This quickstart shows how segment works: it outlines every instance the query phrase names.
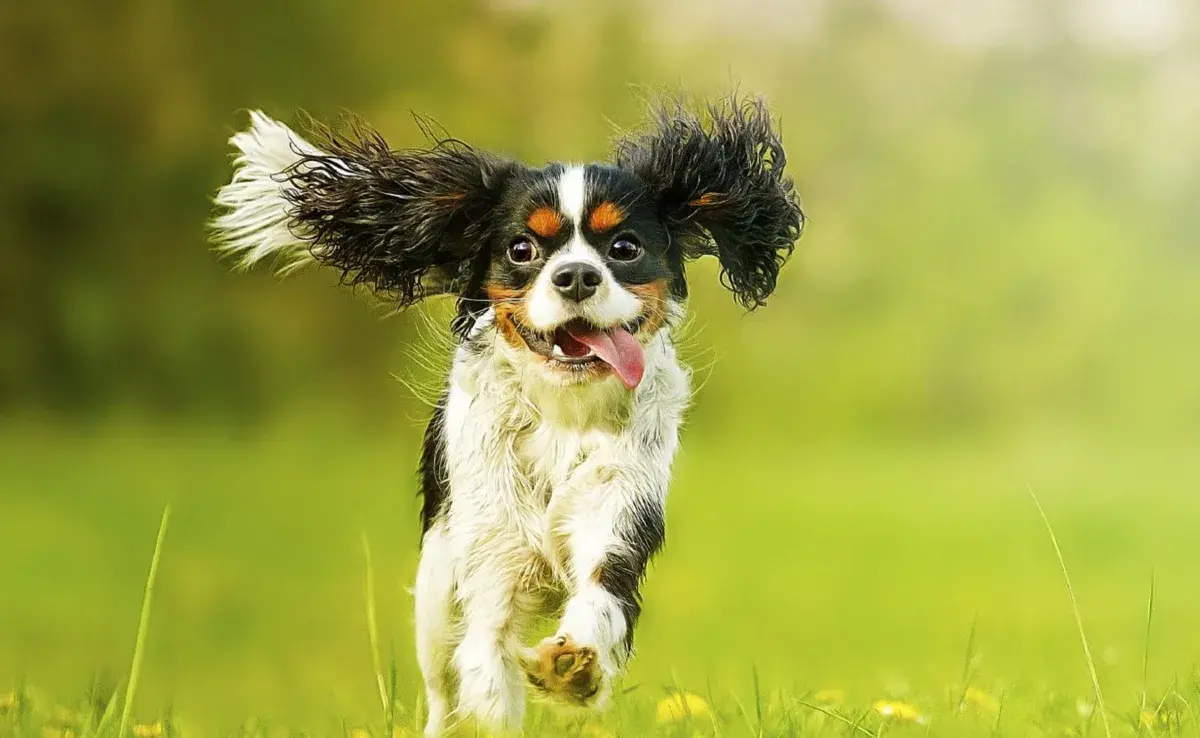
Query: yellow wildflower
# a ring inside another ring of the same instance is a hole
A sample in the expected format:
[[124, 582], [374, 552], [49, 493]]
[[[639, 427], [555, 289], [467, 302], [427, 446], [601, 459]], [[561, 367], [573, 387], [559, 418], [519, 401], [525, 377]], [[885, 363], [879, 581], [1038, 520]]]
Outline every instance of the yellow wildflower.
[[602, 726], [592, 723], [584, 724], [580, 731], [580, 735], [592, 738], [614, 738], [613, 734], [602, 727]]
[[826, 688], [818, 691], [813, 695], [813, 699], [816, 703], [838, 705], [844, 703], [845, 695], [843, 690], [834, 688]]
[[906, 703], [895, 701], [877, 701], [873, 706], [874, 711], [882, 717], [899, 721], [920, 724], [925, 724], [926, 718], [913, 706]]
[[164, 731], [163, 725], [160, 720], [152, 724], [138, 724], [133, 726], [132, 731], [137, 738], [162, 738]]
[[997, 713], [1000, 708], [1000, 704], [998, 700], [984, 690], [974, 687], [970, 687], [963, 693], [963, 703], [971, 705], [986, 712]]
[[684, 721], [690, 717], [701, 717], [709, 714], [707, 703], [697, 695], [686, 692], [674, 694], [660, 701], [657, 706], [657, 720], [661, 723], [672, 723]]
[[1182, 721], [1181, 717], [1178, 712], [1173, 711], [1169, 709], [1160, 709], [1156, 711], [1143, 711], [1139, 714], [1141, 726], [1148, 728], [1169, 729], [1178, 727]]
[[355, 728], [350, 730], [348, 734], [348, 738], [371, 738], [370, 732], [364, 729], [360, 728]]

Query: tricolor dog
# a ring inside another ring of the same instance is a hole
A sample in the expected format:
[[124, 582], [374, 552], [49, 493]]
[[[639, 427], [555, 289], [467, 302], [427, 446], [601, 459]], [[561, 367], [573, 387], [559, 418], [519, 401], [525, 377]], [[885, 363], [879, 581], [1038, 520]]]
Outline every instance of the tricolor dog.
[[[687, 262], [708, 255], [719, 259], [722, 282], [748, 310], [763, 305], [804, 224], [778, 132], [763, 101], [734, 98], [696, 112], [675, 101], [656, 105], [648, 128], [617, 140], [611, 163], [527, 165], [447, 138], [415, 150], [395, 150], [362, 123], [337, 131], [315, 126], [308, 140], [259, 112], [231, 141], [237, 151], [234, 176], [217, 194], [216, 241], [244, 266], [270, 258], [290, 267], [313, 261], [404, 306], [439, 293], [456, 298], [455, 349], [442, 397], [427, 427], [420, 465], [423, 538], [415, 586], [416, 650], [427, 691], [429, 736], [470, 717], [495, 730], [520, 730], [527, 688], [566, 704], [601, 708], [631, 654], [646, 564], [664, 542], [664, 507], [680, 424], [689, 399], [689, 371], [678, 361], [671, 333], [685, 313]], [[546, 617], [555, 620], [554, 634], [529, 648], [524, 639]]]

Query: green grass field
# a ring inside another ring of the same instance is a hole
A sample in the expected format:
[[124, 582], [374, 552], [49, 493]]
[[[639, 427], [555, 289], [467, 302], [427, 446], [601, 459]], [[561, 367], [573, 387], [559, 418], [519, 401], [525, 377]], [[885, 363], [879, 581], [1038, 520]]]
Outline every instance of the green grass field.
[[[686, 435], [669, 503], [668, 546], [649, 575], [635, 661], [615, 708], [599, 722], [578, 723], [538, 708], [530, 716], [533, 733], [603, 735], [780, 734], [1105, 735], [1062, 573], [1028, 488], [1035, 490], [1056, 530], [1071, 575], [1114, 735], [1200, 735], [1200, 698], [1192, 667], [1200, 662], [1199, 499], [1200, 459], [1186, 447], [1095, 445], [1045, 437], [1014, 444], [730, 444], [699, 431]], [[157, 579], [132, 719], [149, 735], [164, 717], [167, 732], [189, 735], [386, 732], [365, 616], [363, 534], [370, 541], [382, 661], [395, 669], [395, 724], [409, 731], [419, 725], [419, 680], [412, 654], [409, 594], [418, 547], [413, 478], [416, 438], [405, 432], [355, 439], [341, 427], [315, 425], [239, 438], [107, 426], [68, 437], [52, 426], [21, 425], [0, 432], [0, 678], [11, 682], [13, 694], [0, 685], [0, 735], [86, 735], [83, 724], [113, 690], [124, 693], [158, 521], [165, 504], [173, 507]], [[694, 694], [692, 720], [672, 721], [661, 701], [678, 689]], [[1147, 650], [1147, 606], [1152, 577], [1156, 593]]]

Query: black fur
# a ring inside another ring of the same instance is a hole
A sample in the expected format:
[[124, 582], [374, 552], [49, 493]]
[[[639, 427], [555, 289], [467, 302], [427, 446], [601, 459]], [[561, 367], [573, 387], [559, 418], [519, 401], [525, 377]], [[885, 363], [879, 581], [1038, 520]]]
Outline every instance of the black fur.
[[[670, 260], [668, 234], [660, 218], [656, 204], [646, 199], [645, 184], [628, 172], [608, 164], [593, 163], [583, 167], [589, 199], [584, 205], [585, 215], [601, 202], [612, 202], [620, 207], [624, 217], [618, 226], [603, 233], [594, 232], [585, 218], [580, 227], [580, 236], [602, 256], [617, 282], [624, 285], [641, 285], [661, 279], [682, 278], [682, 263], [675, 264]], [[510, 289], [521, 289], [531, 285], [549, 259], [576, 236], [574, 229], [565, 227], [553, 237], [542, 237], [531, 232], [526, 223], [529, 213], [541, 205], [561, 209], [557, 189], [564, 167], [558, 163], [539, 170], [528, 170], [512, 178], [500, 205], [495, 211], [494, 242], [488, 279], [490, 283]], [[606, 258], [613, 241], [631, 238], [643, 248], [643, 256], [632, 262], [619, 262]], [[539, 253], [533, 261], [515, 265], [504, 256], [508, 245], [519, 238], [536, 244]]]
[[434, 410], [425, 432], [419, 469], [420, 493], [422, 497], [422, 534], [426, 533], [443, 512], [449, 496], [448, 467], [446, 453], [444, 431], [446, 395], [444, 394]]
[[[363, 123], [352, 119], [341, 132], [311, 123], [313, 142], [324, 153], [307, 155], [285, 173], [292, 228], [310, 242], [315, 260], [340, 270], [346, 283], [366, 285], [406, 306], [430, 294], [451, 293], [460, 298], [453, 330], [463, 338], [487, 305], [484, 284], [503, 261], [496, 258], [518, 232], [515, 226], [529, 209], [515, 206], [554, 196], [554, 181], [561, 165], [534, 170], [425, 129], [433, 142], [430, 149], [391, 150], [381, 136]], [[617, 277], [634, 282], [670, 273], [672, 294], [686, 297], [683, 261], [716, 254], [722, 266], [722, 281], [748, 310], [761, 306], [775, 289], [779, 270], [791, 253], [805, 221], [790, 178], [783, 173], [787, 159], [765, 103], [760, 99], [744, 101], [732, 98], [708, 107], [706, 118], [673, 101], [661, 103], [653, 110], [655, 124], [651, 132], [627, 136], [616, 145], [615, 166], [589, 165], [588, 177], [628, 209], [648, 251], [655, 254], [656, 230], [666, 229], [660, 261], [643, 261], [644, 275], [621, 273]]]
[[661, 506], [639, 498], [625, 514], [618, 528], [618, 536], [624, 545], [620, 551], [609, 551], [595, 574], [596, 579], [600, 586], [618, 600], [627, 624], [625, 640], [626, 652], [632, 652], [634, 632], [641, 610], [640, 585], [645, 575], [647, 566], [652, 557], [661, 549], [665, 541], [665, 522]]
[[760, 307], [775, 288], [779, 271], [791, 253], [805, 221], [790, 178], [784, 175], [786, 156], [763, 99], [740, 101], [736, 97], [708, 107], [708, 122], [678, 102], [662, 102], [654, 111], [656, 126], [652, 132], [627, 136], [616, 144], [615, 161], [647, 184], [660, 206], [662, 217], [684, 257], [690, 259], [705, 255], [717, 255], [722, 266], [722, 281], [748, 310]]
[[[344, 133], [314, 125], [314, 144], [325, 153], [305, 156], [285, 173], [292, 228], [312, 242], [311, 251], [318, 262], [339, 269], [348, 284], [367, 284], [374, 290], [391, 295], [401, 305], [410, 305], [430, 293], [445, 292], [468, 296], [479, 268], [478, 259], [491, 239], [492, 213], [505, 182], [520, 165], [449, 138], [438, 139], [428, 150], [392, 151], [381, 136], [361, 122], [351, 121]], [[460, 315], [472, 307], [460, 301]]]

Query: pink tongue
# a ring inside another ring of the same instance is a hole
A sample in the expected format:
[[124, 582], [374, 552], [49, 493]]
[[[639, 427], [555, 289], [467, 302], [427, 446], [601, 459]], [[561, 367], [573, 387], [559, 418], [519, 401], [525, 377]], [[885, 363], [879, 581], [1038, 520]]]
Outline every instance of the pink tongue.
[[620, 327], [609, 333], [568, 329], [570, 336], [591, 349], [602, 360], [611, 366], [628, 389], [634, 389], [640, 382], [644, 373], [644, 354], [641, 346], [633, 335]]

